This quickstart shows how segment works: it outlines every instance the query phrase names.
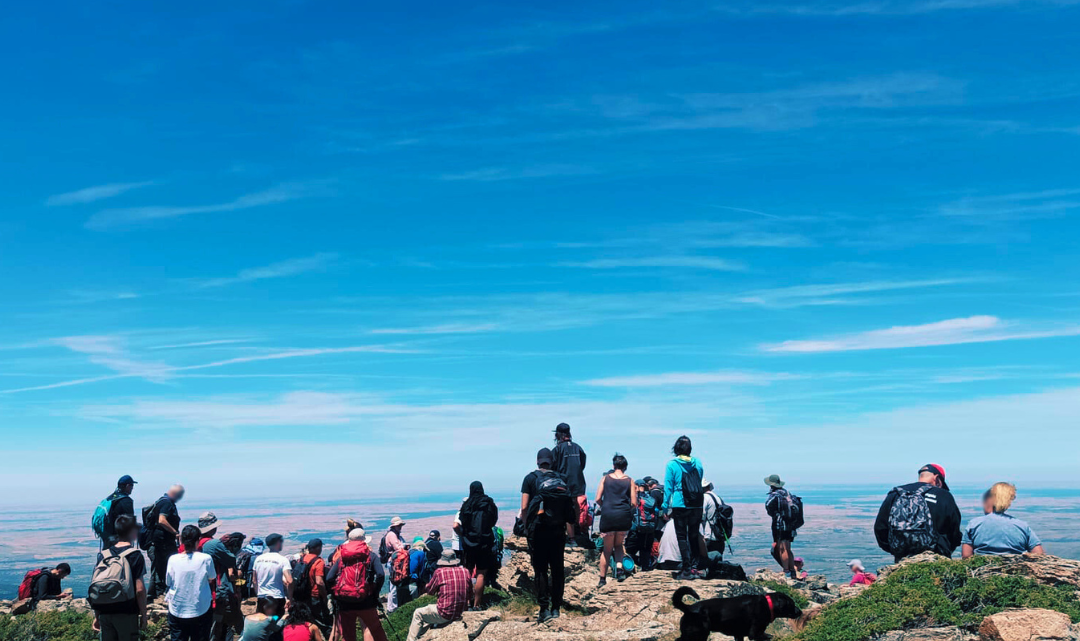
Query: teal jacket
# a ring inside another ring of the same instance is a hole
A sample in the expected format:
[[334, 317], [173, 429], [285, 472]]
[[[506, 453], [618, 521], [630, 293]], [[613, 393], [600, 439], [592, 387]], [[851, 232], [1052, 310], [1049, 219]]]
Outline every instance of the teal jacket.
[[664, 494], [664, 510], [675, 508], [686, 508], [682, 492], [683, 482], [683, 471], [685, 465], [690, 465], [696, 468], [700, 476], [704, 478], [703, 468], [699, 460], [694, 457], [687, 457], [679, 456], [668, 462], [665, 473]]

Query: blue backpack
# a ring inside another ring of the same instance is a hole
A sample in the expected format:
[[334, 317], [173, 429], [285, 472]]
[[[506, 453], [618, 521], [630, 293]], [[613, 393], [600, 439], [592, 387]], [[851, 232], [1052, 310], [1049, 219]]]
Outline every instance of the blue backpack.
[[100, 502], [92, 515], [91, 526], [96, 536], [100, 539], [104, 539], [106, 523], [113, 501], [118, 495], [114, 492]]
[[409, 554], [410, 578], [417, 582], [424, 578], [425, 571], [427, 564], [427, 556], [426, 549], [412, 549]]

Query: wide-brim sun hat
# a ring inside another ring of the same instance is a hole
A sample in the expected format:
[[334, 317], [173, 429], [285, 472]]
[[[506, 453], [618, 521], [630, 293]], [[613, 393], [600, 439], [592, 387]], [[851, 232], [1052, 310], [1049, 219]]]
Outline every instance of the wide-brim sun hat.
[[199, 516], [197, 528], [204, 534], [218, 529], [222, 524], [213, 512], [206, 512]]
[[398, 516], [393, 516], [390, 522], [390, 527], [394, 527], [401, 526], [406, 524], [405, 520]]
[[436, 564], [439, 567], [451, 567], [460, 565], [460, 561], [457, 557], [456, 553], [453, 550], [445, 549], [444, 550], [440, 558]]
[[764, 483], [770, 487], [777, 489], [784, 487], [785, 483], [777, 474], [773, 474], [764, 478]]

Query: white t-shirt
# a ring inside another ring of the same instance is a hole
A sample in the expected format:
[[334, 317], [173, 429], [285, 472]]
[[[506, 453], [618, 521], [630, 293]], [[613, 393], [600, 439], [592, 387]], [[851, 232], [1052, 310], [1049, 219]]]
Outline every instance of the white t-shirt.
[[180, 553], [171, 556], [167, 564], [166, 583], [169, 589], [167, 595], [170, 615], [185, 619], [195, 618], [203, 615], [211, 608], [212, 596], [210, 581], [216, 578], [212, 558], [207, 554], [198, 552], [192, 554]]
[[286, 557], [276, 552], [267, 552], [255, 558], [253, 567], [258, 583], [258, 596], [279, 599], [287, 598], [287, 594], [283, 578], [288, 573], [291, 579], [291, 564]]

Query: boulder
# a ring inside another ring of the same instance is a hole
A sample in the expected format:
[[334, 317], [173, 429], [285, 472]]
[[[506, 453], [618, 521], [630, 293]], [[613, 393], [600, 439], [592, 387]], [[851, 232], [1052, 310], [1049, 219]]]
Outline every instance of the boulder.
[[1073, 638], [1070, 618], [1066, 614], [1044, 609], [1023, 609], [1005, 611], [986, 617], [979, 626], [979, 633], [981, 641], [1069, 641]]
[[879, 580], [885, 579], [889, 574], [902, 567], [915, 563], [934, 562], [949, 559], [933, 552], [924, 552], [904, 559], [895, 564], [886, 566], [879, 569], [878, 576]]
[[1049, 585], [1067, 585], [1074, 586], [1080, 589], [1080, 561], [1047, 555], [1038, 556], [1029, 554], [1022, 555], [1007, 555], [996, 557], [994, 564], [980, 568], [977, 572], [981, 575], [986, 576], [1001, 574], [1027, 576], [1042, 584]]
[[474, 641], [486, 630], [491, 623], [500, 620], [500, 614], [493, 610], [478, 612], [465, 612], [460, 620], [441, 628], [434, 629], [423, 635], [424, 640], [437, 641]]

